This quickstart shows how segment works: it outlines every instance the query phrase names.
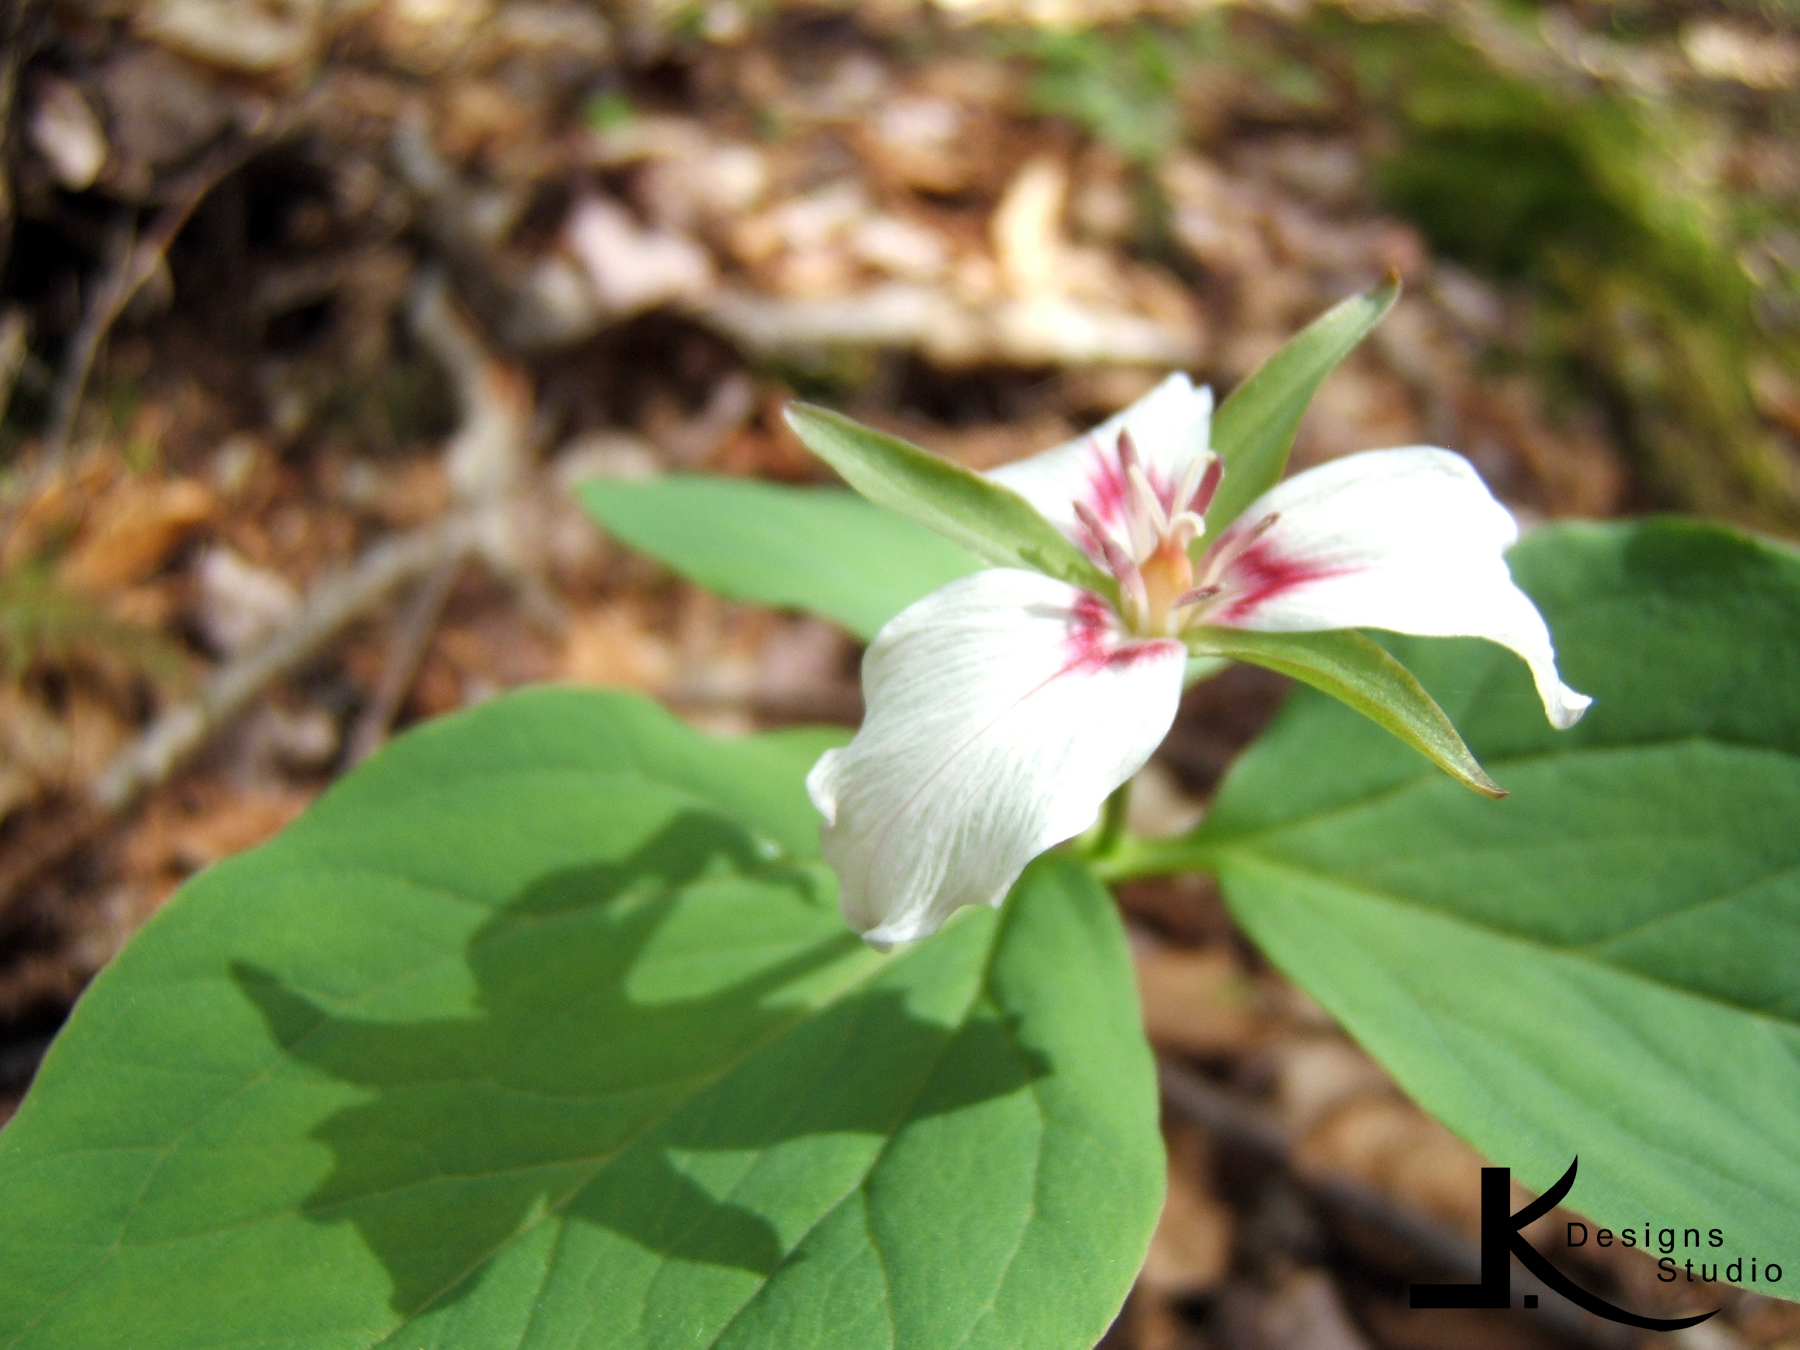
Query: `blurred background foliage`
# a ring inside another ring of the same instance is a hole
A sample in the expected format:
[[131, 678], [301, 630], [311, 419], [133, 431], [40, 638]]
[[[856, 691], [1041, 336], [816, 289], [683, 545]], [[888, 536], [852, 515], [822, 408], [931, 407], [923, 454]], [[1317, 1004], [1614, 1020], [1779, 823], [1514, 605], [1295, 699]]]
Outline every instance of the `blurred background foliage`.
[[[1789, 535], [1800, 528], [1800, 474], [1793, 443], [1800, 418], [1800, 191], [1790, 166], [1759, 163], [1770, 142], [1800, 136], [1800, 74], [1782, 48], [1770, 55], [1708, 21], [1706, 6], [1595, 6], [1595, 14], [1532, 4], [1319, 5], [1293, 15], [1210, 10], [1193, 19], [1144, 18], [1092, 28], [1036, 28], [1006, 33], [999, 45], [1031, 61], [1033, 107], [1068, 120], [1146, 170], [1196, 131], [1182, 95], [1219, 67], [1254, 74], [1276, 106], [1261, 115], [1359, 128], [1366, 182], [1385, 206], [1415, 223], [1442, 255], [1533, 298], [1529, 357], [1554, 389], [1599, 392], [1646, 473], [1653, 504], [1709, 514]], [[1794, 5], [1737, 5], [1775, 23], [1794, 20]], [[1681, 48], [1691, 64], [1685, 79], [1670, 70], [1669, 51]], [[1575, 27], [1581, 17], [1600, 18], [1596, 32]]]

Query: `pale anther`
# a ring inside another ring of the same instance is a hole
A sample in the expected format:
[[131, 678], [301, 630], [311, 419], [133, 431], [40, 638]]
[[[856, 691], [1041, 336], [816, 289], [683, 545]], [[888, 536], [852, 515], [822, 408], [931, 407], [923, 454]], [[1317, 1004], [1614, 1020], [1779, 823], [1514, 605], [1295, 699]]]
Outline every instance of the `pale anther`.
[[[1168, 516], [1140, 464], [1133, 463], [1126, 471], [1127, 481], [1133, 496], [1136, 511], [1131, 513], [1134, 525], [1140, 521], [1148, 525], [1155, 533], [1150, 543], [1167, 535], [1169, 526]], [[1133, 544], [1137, 547], [1137, 541], [1134, 537]]]

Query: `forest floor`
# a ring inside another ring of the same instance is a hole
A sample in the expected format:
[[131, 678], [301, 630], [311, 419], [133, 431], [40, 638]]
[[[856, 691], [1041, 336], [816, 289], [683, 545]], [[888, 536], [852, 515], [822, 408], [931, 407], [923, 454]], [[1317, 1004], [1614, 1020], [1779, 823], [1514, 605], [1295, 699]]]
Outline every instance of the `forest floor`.
[[[1800, 524], [1800, 27], [1782, 5], [1562, 5], [1511, 17], [1469, 0], [1141, 8], [1102, 0], [602, 8], [556, 0], [9, 0], [0, 88], [7, 162], [0, 311], [0, 1121], [87, 981], [189, 874], [268, 838], [392, 732], [524, 683], [549, 679], [637, 688], [715, 732], [860, 717], [856, 644], [823, 622], [719, 601], [606, 538], [571, 498], [582, 478], [699, 469], [797, 482], [827, 478], [778, 417], [785, 398], [814, 396], [979, 468], [1056, 444], [1182, 367], [1226, 390], [1321, 309], [1397, 269], [1407, 291], [1382, 328], [1323, 388], [1295, 449], [1300, 466], [1365, 448], [1432, 442], [1462, 451], [1525, 522], [1679, 509], [1792, 535]], [[1165, 1063], [1171, 1197], [1138, 1287], [1105, 1344], [1118, 1350], [1630, 1346], [1646, 1337], [1548, 1298], [1535, 1313], [1419, 1312], [1405, 1306], [1408, 1281], [1474, 1277], [1478, 1162], [1246, 942], [1208, 881], [1124, 888], [1150, 1035]], [[1246, 666], [1195, 688], [1133, 802], [1140, 829], [1184, 829], [1284, 697], [1282, 680]], [[1800, 1347], [1800, 1307], [1727, 1290], [1724, 1315], [1676, 1338], [1693, 1348]], [[1640, 1252], [1566, 1255], [1588, 1283], [1644, 1311], [1691, 1307]], [[474, 514], [497, 524], [476, 552], [446, 525]], [[1561, 1211], [1533, 1233], [1560, 1248]]]

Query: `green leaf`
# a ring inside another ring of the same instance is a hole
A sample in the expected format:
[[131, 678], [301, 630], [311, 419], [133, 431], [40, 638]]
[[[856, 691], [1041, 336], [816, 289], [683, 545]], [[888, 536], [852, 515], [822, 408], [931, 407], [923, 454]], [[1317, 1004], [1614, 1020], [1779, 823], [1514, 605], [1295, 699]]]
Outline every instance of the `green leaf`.
[[873, 502], [930, 528], [988, 564], [1039, 571], [1078, 586], [1116, 598], [1116, 585], [1078, 548], [1018, 494], [963, 467], [896, 438], [865, 427], [840, 414], [808, 404], [789, 403], [785, 417], [801, 440], [840, 474], [850, 486]]
[[[1571, 1205], [1609, 1226], [1721, 1228], [1725, 1246], [1703, 1252], [1706, 1262], [1755, 1257], [1789, 1267], [1764, 1293], [1794, 1297], [1794, 1220], [1800, 1201], [1800, 680], [1800, 554], [1708, 525], [1659, 522], [1546, 529], [1527, 537], [1508, 561], [1547, 616], [1570, 681], [1598, 698], [1585, 720], [1565, 734], [1550, 730], [1523, 670], [1509, 654], [1478, 643], [1410, 640], [1395, 646], [1513, 792], [1497, 804], [1461, 793], [1331, 701], [1302, 693], [1231, 775], [1195, 843], [1212, 858], [1235, 912], [1263, 948], [1390, 1068], [1407, 1091], [1490, 1158], [1541, 1191], [1580, 1156]], [[1690, 1289], [1702, 1309], [1718, 1299]]]
[[1369, 638], [1350, 630], [1278, 633], [1208, 627], [1190, 631], [1186, 636], [1191, 655], [1224, 657], [1257, 664], [1302, 681], [1353, 708], [1404, 741], [1463, 784], [1493, 798], [1507, 794], [1484, 771], [1445, 713], [1405, 667]]
[[551, 690], [515, 695], [405, 737], [336, 787], [278, 840], [192, 880], [94, 982], [0, 1142], [0, 1345], [11, 1347], [305, 1347], [854, 1350], [937, 1346], [1090, 1348], [1122, 1302], [1160, 1205], [1162, 1168], [1154, 1086], [1120, 927], [1106, 894], [1066, 855], [1036, 864], [1001, 911], [968, 912], [927, 943], [884, 959], [856, 942], [839, 920], [801, 776], [833, 734], [806, 732], [714, 743], [626, 695]]
[[1398, 275], [1391, 275], [1383, 285], [1340, 302], [1291, 339], [1235, 388], [1213, 417], [1211, 445], [1224, 462], [1225, 474], [1207, 514], [1205, 539], [1213, 539], [1254, 500], [1280, 480], [1301, 419], [1318, 387], [1393, 306], [1401, 290]]
[[613, 534], [703, 586], [733, 598], [821, 613], [867, 641], [894, 615], [943, 584], [979, 569], [974, 558], [934, 533], [840, 488], [788, 487], [746, 479], [685, 475], [640, 481], [594, 480], [581, 485], [578, 493], [587, 510]]

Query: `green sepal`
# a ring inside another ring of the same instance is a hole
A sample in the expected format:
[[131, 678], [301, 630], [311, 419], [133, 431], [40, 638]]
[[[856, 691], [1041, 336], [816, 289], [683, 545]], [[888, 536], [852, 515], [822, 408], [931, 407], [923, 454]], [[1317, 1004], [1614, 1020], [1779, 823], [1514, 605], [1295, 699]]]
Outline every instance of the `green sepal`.
[[1253, 501], [1281, 479], [1299, 424], [1317, 388], [1389, 311], [1401, 293], [1399, 275], [1392, 272], [1382, 285], [1344, 300], [1292, 338], [1235, 388], [1214, 416], [1211, 433], [1212, 447], [1224, 462], [1224, 477], [1206, 516], [1206, 540], [1212, 540]]
[[1191, 656], [1220, 656], [1260, 665], [1303, 682], [1343, 702], [1414, 747], [1445, 772], [1476, 791], [1495, 798], [1507, 795], [1480, 766], [1443, 710], [1405, 667], [1372, 640], [1353, 630], [1288, 633], [1261, 632], [1205, 626], [1184, 634]]
[[803, 403], [790, 403], [784, 412], [788, 422], [806, 446], [837, 470], [849, 485], [871, 501], [930, 528], [989, 564], [1037, 571], [1117, 600], [1117, 585], [1078, 548], [1018, 494], [966, 468], [830, 410]]

